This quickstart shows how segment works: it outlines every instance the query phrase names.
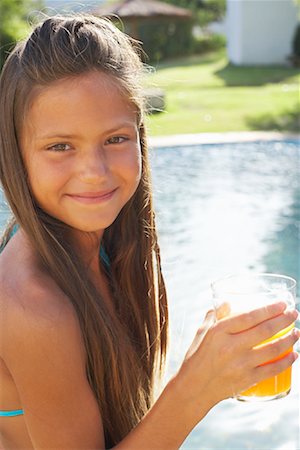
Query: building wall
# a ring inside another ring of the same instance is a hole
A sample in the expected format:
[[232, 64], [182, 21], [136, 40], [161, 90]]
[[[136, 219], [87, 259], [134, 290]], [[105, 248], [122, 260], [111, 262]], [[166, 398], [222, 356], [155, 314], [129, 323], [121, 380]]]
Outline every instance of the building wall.
[[230, 62], [237, 65], [250, 65], [257, 64], [261, 65], [278, 64], [288, 64], [287, 57], [291, 54], [292, 48], [292, 41], [298, 20], [298, 11], [294, 0], [227, 0], [226, 30], [228, 54]]

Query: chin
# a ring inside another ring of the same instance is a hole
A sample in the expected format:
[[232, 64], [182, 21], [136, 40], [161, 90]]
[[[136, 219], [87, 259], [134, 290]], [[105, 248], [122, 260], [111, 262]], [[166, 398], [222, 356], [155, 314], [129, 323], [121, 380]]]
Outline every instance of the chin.
[[95, 221], [93, 222], [89, 221], [88, 223], [76, 223], [70, 224], [71, 227], [79, 231], [86, 232], [98, 232], [103, 231], [107, 228], [111, 226], [114, 221], [115, 221], [116, 217], [114, 219], [108, 220]]

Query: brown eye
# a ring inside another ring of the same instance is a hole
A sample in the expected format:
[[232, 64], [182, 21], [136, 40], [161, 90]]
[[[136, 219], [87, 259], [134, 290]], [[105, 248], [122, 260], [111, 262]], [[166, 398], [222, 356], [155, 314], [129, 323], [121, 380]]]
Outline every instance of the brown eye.
[[47, 150], [53, 151], [56, 152], [64, 152], [70, 149], [72, 147], [68, 144], [64, 143], [59, 143], [54, 145], [53, 145], [47, 148]]
[[116, 136], [109, 138], [107, 141], [108, 144], [121, 144], [128, 140], [128, 138], [120, 136]]

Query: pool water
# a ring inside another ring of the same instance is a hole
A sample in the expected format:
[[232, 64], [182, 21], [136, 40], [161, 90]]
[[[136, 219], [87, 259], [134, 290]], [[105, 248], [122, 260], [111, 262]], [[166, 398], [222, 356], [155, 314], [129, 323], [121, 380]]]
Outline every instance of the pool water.
[[[159, 234], [162, 253], [162, 261], [169, 297], [171, 325], [171, 343], [168, 376], [176, 372], [193, 337], [204, 316], [206, 310], [211, 307], [210, 283], [223, 276], [246, 270], [280, 273], [292, 276], [300, 281], [300, 148], [297, 141], [272, 142], [208, 145], [154, 149], [151, 156]], [[286, 398], [272, 402], [255, 404], [241, 403], [234, 400], [226, 400], [213, 409], [197, 426], [183, 444], [182, 449], [240, 450], [244, 449], [261, 450], [300, 450], [299, 425], [299, 400], [300, 374], [299, 360], [294, 364], [292, 390]]]
[[[154, 197], [164, 273], [169, 297], [171, 333], [171, 344], [167, 378], [176, 372], [207, 310], [211, 307], [210, 283], [223, 276], [244, 270], [261, 271], [286, 274], [300, 280], [300, 169], [300, 154], [299, 141], [281, 141], [209, 145], [153, 149], [150, 156], [153, 175]], [[201, 421], [182, 445], [182, 449], [213, 450], [296, 450], [300, 450], [299, 425], [299, 405], [300, 373], [299, 360], [294, 364], [292, 390], [286, 398], [269, 403], [251, 404], [228, 400], [219, 404]], [[0, 197], [0, 229], [4, 227], [8, 214], [4, 199]]]

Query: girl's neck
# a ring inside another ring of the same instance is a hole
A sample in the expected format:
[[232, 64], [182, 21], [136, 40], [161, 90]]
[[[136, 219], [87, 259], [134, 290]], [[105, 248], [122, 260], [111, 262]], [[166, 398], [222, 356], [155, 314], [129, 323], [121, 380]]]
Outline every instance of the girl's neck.
[[101, 243], [102, 238], [104, 230], [93, 232], [88, 233], [73, 229], [70, 237], [71, 239], [71, 243], [77, 251], [85, 265], [91, 272], [99, 272], [99, 255]]

